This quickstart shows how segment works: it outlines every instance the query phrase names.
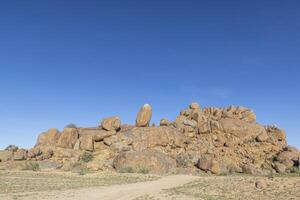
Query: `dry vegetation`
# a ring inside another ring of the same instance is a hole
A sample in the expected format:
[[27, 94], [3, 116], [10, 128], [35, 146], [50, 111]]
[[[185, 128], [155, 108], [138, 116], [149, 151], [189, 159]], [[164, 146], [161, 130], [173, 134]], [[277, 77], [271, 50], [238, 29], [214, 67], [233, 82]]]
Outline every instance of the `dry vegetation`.
[[[164, 199], [169, 200], [187, 200], [191, 199], [218, 200], [249, 199], [258, 200], [299, 199], [300, 195], [300, 178], [299, 174], [290, 175], [270, 176], [253, 176], [240, 174], [225, 176], [215, 176], [206, 174], [202, 174], [198, 176], [191, 176], [185, 184], [180, 180], [178, 180], [178, 187], [169, 187], [169, 189], [158, 188], [157, 192], [142, 191], [138, 191], [139, 195], [131, 199], [138, 200], [160, 200]], [[144, 174], [130, 174], [126, 173], [122, 174], [106, 172], [107, 173], [90, 173], [83, 175], [76, 173], [48, 172], [16, 171], [0, 171], [0, 199], [16, 200], [29, 199], [44, 199], [45, 192], [52, 199], [65, 199], [60, 195], [60, 198], [54, 196], [69, 191], [74, 191], [86, 188], [92, 188], [91, 191], [99, 194], [107, 190], [99, 190], [99, 186], [110, 186], [120, 184], [127, 184], [134, 183], [143, 184], [145, 183], [138, 183], [153, 180], [162, 180], [159, 176]], [[140, 190], [136, 185], [128, 189], [128, 192], [138, 192], [133, 189]], [[149, 184], [155, 187], [160, 187], [157, 181]], [[52, 192], [49, 195], [47, 191]], [[83, 192], [86, 190], [79, 190]]]
[[0, 171], [0, 199], [5, 199], [11, 196], [15, 199], [17, 199], [25, 195], [30, 195], [34, 196], [38, 192], [73, 189], [82, 188], [101, 186], [106, 186], [118, 184], [129, 183], [133, 183], [154, 180], [160, 177], [153, 175], [124, 174], [120, 174], [108, 172], [106, 173], [90, 173], [85, 175], [81, 175], [77, 173], [51, 172], [52, 173], [46, 172], [18, 171]]
[[[300, 176], [290, 176], [268, 177], [251, 176], [243, 175], [234, 175], [230, 176], [207, 176], [182, 186], [166, 190], [161, 194], [165, 196], [165, 199], [194, 199], [217, 200], [234, 200], [239, 199], [246, 200], [244, 199], [262, 200], [295, 199], [299, 199], [300, 195]], [[261, 184], [263, 188], [257, 188], [256, 185], [257, 183]], [[157, 198], [152, 197], [153, 200]]]

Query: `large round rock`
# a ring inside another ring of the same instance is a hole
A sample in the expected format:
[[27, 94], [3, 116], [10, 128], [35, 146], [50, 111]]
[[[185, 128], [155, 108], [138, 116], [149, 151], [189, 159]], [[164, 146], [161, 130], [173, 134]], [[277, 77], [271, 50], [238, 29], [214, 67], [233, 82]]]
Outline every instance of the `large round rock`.
[[114, 166], [117, 171], [122, 171], [125, 169], [130, 169], [131, 172], [137, 172], [137, 173], [146, 171], [151, 173], [160, 174], [165, 174], [171, 172], [176, 166], [176, 161], [168, 156], [160, 152], [152, 150], [146, 150], [142, 151], [133, 151], [121, 152], [114, 160]]
[[103, 119], [101, 123], [101, 127], [105, 130], [109, 131], [114, 130], [119, 130], [121, 125], [121, 121], [119, 117], [115, 116], [116, 117], [111, 117]]
[[136, 120], [136, 126], [139, 127], [144, 127], [149, 126], [152, 115], [152, 109], [150, 105], [148, 104], [144, 104], [143, 106], [138, 113]]
[[55, 146], [57, 142], [58, 141], [60, 136], [60, 133], [57, 129], [53, 128], [52, 128], [47, 131], [48, 132], [41, 133], [38, 137], [37, 141], [36, 146], [44, 145], [45, 146]]
[[57, 147], [73, 149], [73, 148], [79, 137], [78, 130], [75, 128], [65, 128], [62, 133], [61, 133], [59, 138], [57, 142]]

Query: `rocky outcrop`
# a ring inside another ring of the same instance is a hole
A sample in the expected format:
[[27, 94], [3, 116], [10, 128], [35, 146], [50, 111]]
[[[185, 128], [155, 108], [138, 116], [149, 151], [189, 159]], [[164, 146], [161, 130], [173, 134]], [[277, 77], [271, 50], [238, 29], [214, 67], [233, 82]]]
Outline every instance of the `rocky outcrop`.
[[242, 120], [240, 120], [229, 118], [222, 118], [219, 122], [221, 128], [219, 129], [225, 133], [231, 134], [232, 135], [240, 142], [252, 141], [253, 140], [257, 137], [263, 134], [266, 134], [266, 131], [264, 127], [257, 124], [249, 123]]
[[53, 128], [52, 128], [47, 131], [48, 132], [41, 133], [38, 137], [36, 144], [36, 146], [42, 146], [40, 145], [49, 146], [55, 146], [57, 142], [58, 141], [60, 136], [60, 133], [57, 129]]
[[14, 160], [19, 161], [28, 159], [27, 158], [27, 154], [29, 152], [25, 149], [18, 149], [18, 150], [14, 152], [13, 157]]
[[136, 126], [139, 127], [144, 127], [149, 126], [152, 115], [152, 107], [148, 104], [144, 104], [142, 108], [140, 110], [137, 115], [136, 122]]
[[13, 155], [13, 152], [11, 151], [4, 150], [0, 150], [0, 162], [6, 162], [12, 159]]
[[77, 141], [79, 137], [79, 134], [77, 129], [75, 128], [65, 128], [62, 133], [61, 133], [56, 145], [58, 146], [56, 147], [67, 148], [73, 149], [73, 148]]
[[[190, 171], [201, 170], [212, 174], [241, 173], [257, 174], [282, 173], [290, 173], [300, 168], [300, 153], [297, 149], [287, 145], [285, 131], [275, 126], [264, 126], [257, 123], [255, 114], [250, 108], [232, 106], [221, 108], [212, 107], [202, 108], [198, 103], [194, 102], [185, 109], [181, 110], [173, 122], [163, 118], [158, 126], [149, 126], [152, 114], [151, 105], [145, 104], [137, 114], [136, 125], [121, 125], [120, 117], [111, 117], [103, 119], [100, 126], [93, 128], [65, 128], [61, 133], [55, 129], [51, 129], [39, 136], [35, 147], [27, 150], [13, 146], [9, 146], [6, 151], [0, 151], [0, 163], [19, 162], [26, 160], [40, 161], [47, 167], [48, 163], [56, 163], [53, 168], [57, 168], [61, 170], [70, 170], [79, 163], [90, 169], [97, 170], [114, 170], [126, 172], [146, 172], [162, 174], [173, 172], [177, 170]], [[94, 159], [83, 158], [88, 154]]]
[[116, 170], [120, 171], [125, 170], [133, 170], [130, 172], [139, 172], [143, 173], [143, 171], [159, 174], [165, 174], [171, 172], [176, 166], [176, 161], [168, 156], [160, 152], [148, 150], [142, 150], [144, 151], [128, 152], [123, 152], [118, 155], [114, 160], [113, 165], [114, 166]]
[[130, 130], [123, 132], [120, 133], [120, 137], [123, 137], [123, 140], [130, 144], [135, 151], [139, 151], [147, 149], [164, 147], [162, 148], [171, 149], [182, 148], [185, 146], [185, 142], [186, 138], [176, 129], [171, 127], [142, 127], [144, 128], [135, 127]]
[[78, 147], [82, 150], [90, 151], [94, 151], [94, 135], [90, 134], [85, 134], [87, 135], [82, 136], [79, 141], [79, 146], [81, 147]]
[[160, 122], [160, 126], [169, 126], [170, 124], [169, 120], [167, 119], [161, 119]]
[[[293, 167], [297, 166], [298, 168], [300, 164], [300, 152], [296, 150], [285, 148], [284, 151], [280, 152], [276, 157], [275, 160], [277, 161], [275, 167], [275, 168], [279, 173], [283, 173], [283, 171], [287, 172], [289, 170]], [[283, 170], [284, 168], [286, 170]], [[280, 170], [281, 168], [282, 170]]]
[[121, 125], [121, 121], [119, 117], [111, 117], [103, 119], [101, 123], [101, 127], [105, 130], [110, 131], [114, 130], [115, 131], [119, 130]]
[[211, 158], [209, 158], [203, 157], [199, 159], [197, 165], [199, 168], [205, 171], [209, 171], [214, 174], [219, 174], [221, 173], [220, 164], [215, 160]]

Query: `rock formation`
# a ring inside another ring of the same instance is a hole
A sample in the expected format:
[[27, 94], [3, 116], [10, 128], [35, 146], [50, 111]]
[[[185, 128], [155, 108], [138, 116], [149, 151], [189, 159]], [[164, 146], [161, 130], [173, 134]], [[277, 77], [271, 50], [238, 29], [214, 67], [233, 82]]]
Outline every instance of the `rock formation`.
[[149, 126], [152, 115], [152, 109], [150, 105], [148, 104], [144, 104], [142, 108], [140, 110], [137, 115], [136, 122], [136, 126], [139, 127], [144, 127]]
[[116, 130], [120, 129], [121, 122], [119, 117], [111, 117], [103, 119], [101, 123], [101, 127], [105, 130], [109, 131], [113, 130], [117, 131]]
[[234, 173], [264, 174], [275, 173], [288, 173], [300, 168], [300, 153], [297, 149], [287, 145], [285, 132], [277, 127], [273, 126], [264, 126], [257, 123], [255, 114], [250, 108], [230, 106], [225, 108], [208, 107], [202, 109], [198, 103], [194, 102], [187, 108], [182, 110], [173, 122], [163, 118], [158, 127], [149, 127], [152, 114], [152, 107], [146, 103], [137, 114], [136, 125], [121, 125], [120, 117], [111, 117], [103, 119], [100, 125], [95, 128], [65, 128], [61, 133], [56, 129], [50, 129], [40, 135], [34, 148], [27, 150], [11, 145], [0, 153], [0, 168], [13, 168], [15, 162], [37, 161], [41, 166], [51, 166], [61, 170], [70, 170], [75, 166], [82, 165], [93, 170], [111, 170], [143, 173], [147, 172], [161, 174], [178, 172], [182, 171], [195, 173], [202, 171], [215, 174]]

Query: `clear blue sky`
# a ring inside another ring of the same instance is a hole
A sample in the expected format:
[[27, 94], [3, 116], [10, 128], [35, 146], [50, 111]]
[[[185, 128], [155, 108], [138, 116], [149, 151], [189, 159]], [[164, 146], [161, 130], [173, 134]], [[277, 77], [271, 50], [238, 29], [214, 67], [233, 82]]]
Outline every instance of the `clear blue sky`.
[[157, 123], [159, 119], [164, 117], [174, 120], [180, 110], [188, 106], [190, 102], [197, 101], [203, 106], [216, 106], [241, 105], [254, 108], [261, 124], [275, 124], [286, 129], [289, 143], [300, 148], [300, 1], [296, 0], [283, 1], [273, 0], [238, 0], [234, 1], [214, 0], [205, 1], [197, 0], [146, 0], [35, 0], [10, 0], [0, 2], [0, 149], [12, 143], [27, 148], [33, 146], [39, 133], [51, 127], [63, 128], [67, 124], [72, 122], [80, 126], [96, 126], [104, 116], [119, 115], [124, 123], [134, 123], [137, 111], [142, 104], [149, 103], [153, 106], [153, 121]]

